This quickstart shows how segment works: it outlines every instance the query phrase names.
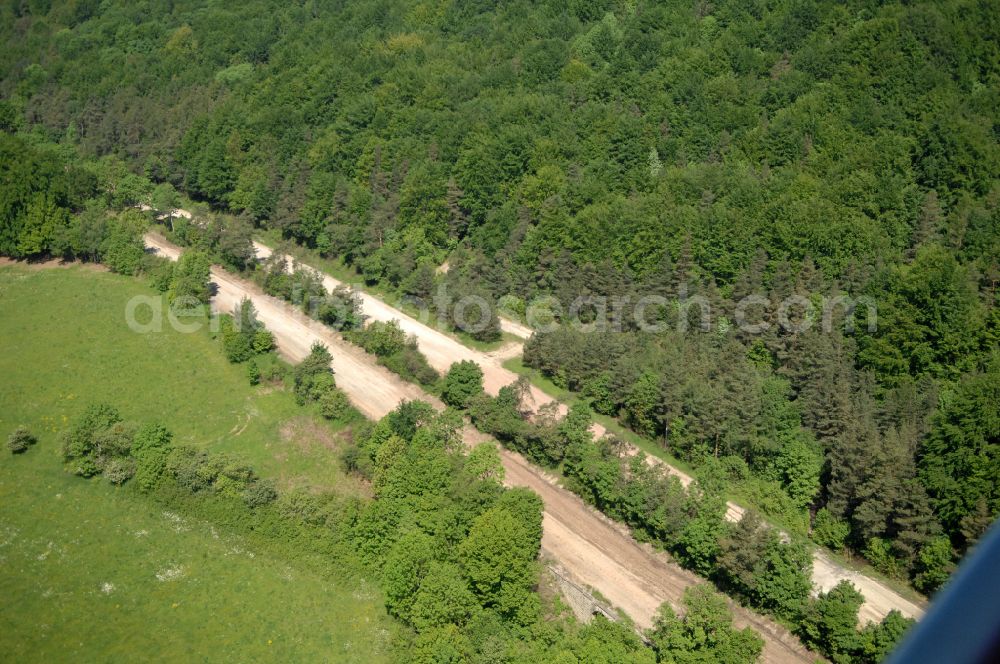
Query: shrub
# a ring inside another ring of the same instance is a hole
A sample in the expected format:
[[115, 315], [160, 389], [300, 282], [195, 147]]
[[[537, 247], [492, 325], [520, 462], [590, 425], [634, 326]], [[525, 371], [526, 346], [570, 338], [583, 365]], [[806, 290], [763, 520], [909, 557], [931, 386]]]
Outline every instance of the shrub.
[[411, 649], [412, 655], [410, 661], [414, 664], [430, 664], [440, 662], [457, 662], [474, 661], [476, 650], [474, 645], [458, 626], [451, 624], [445, 626], [432, 628], [419, 633], [414, 640]]
[[299, 405], [318, 400], [325, 392], [335, 386], [333, 371], [331, 367], [332, 357], [326, 347], [317, 342], [312, 346], [310, 354], [294, 368], [294, 391], [296, 400]]
[[188, 446], [174, 447], [166, 457], [166, 469], [174, 478], [179, 486], [192, 492], [196, 492], [211, 488], [221, 470], [218, 463], [212, 463], [207, 453]]
[[493, 306], [489, 304], [493, 299], [487, 291], [479, 289], [464, 292], [458, 288], [456, 304], [447, 311], [451, 323], [456, 329], [464, 331], [478, 341], [485, 342], [493, 342], [503, 338], [498, 315]]
[[275, 346], [275, 342], [273, 334], [266, 329], [260, 328], [255, 331], [252, 338], [252, 349], [255, 354], [265, 353], [271, 351]]
[[719, 458], [719, 463], [728, 479], [734, 481], [745, 481], [750, 475], [750, 470], [746, 461], [741, 457], [733, 455], [727, 455]]
[[168, 291], [169, 300], [172, 304], [179, 299], [186, 307], [190, 299], [207, 305], [211, 295], [209, 286], [211, 263], [209, 256], [199, 251], [190, 250], [183, 253], [174, 266], [171, 285]]
[[748, 501], [766, 515], [779, 518], [792, 533], [804, 535], [808, 532], [808, 513], [795, 502], [780, 482], [751, 475], [741, 483], [742, 492], [746, 496]]
[[821, 593], [810, 605], [799, 626], [800, 634], [807, 645], [818, 650], [837, 664], [858, 661], [859, 650], [863, 647], [862, 633], [857, 630], [858, 612], [864, 601], [863, 595], [847, 580], [843, 580], [826, 593]]
[[223, 349], [228, 360], [232, 363], [237, 363], [242, 362], [253, 356], [253, 348], [251, 340], [245, 335], [237, 331], [231, 323], [227, 325], [223, 323], [222, 337]]
[[228, 67], [215, 73], [215, 81], [228, 85], [236, 85], [251, 78], [253, 74], [253, 64], [246, 62], [242, 62]]
[[426, 358], [417, 348], [407, 345], [402, 350], [387, 357], [380, 357], [378, 362], [406, 380], [428, 387], [436, 385], [441, 376], [430, 366]]
[[301, 396], [303, 400], [301, 403], [312, 402], [319, 402], [326, 395], [330, 392], [336, 390], [336, 385], [332, 371], [327, 373], [321, 373], [313, 375], [308, 382], [300, 391], [296, 396]]
[[134, 476], [136, 472], [136, 464], [135, 460], [129, 457], [118, 457], [110, 459], [105, 465], [103, 472], [104, 477], [111, 483], [115, 485], [122, 485]]
[[445, 377], [442, 392], [442, 399], [446, 404], [459, 408], [466, 408], [472, 398], [483, 392], [483, 371], [474, 361], [465, 360], [453, 364]]
[[681, 529], [674, 554], [684, 566], [704, 576], [710, 575], [715, 568], [715, 562], [719, 549], [719, 542], [720, 536], [725, 526], [723, 521], [713, 514], [697, 516], [688, 521]]
[[95, 460], [101, 467], [112, 458], [129, 456], [138, 427], [134, 422], [116, 422], [107, 427], [96, 431], [92, 438], [93, 450], [92, 454]]
[[395, 410], [386, 415], [384, 419], [392, 432], [403, 438], [408, 440], [413, 438], [419, 428], [433, 421], [436, 416], [436, 412], [432, 406], [424, 401], [416, 400], [402, 402]]
[[70, 463], [72, 472], [83, 477], [90, 477], [98, 473], [100, 469], [93, 456], [95, 449], [95, 436], [102, 431], [121, 421], [121, 417], [116, 409], [106, 404], [95, 404], [88, 407], [72, 427], [61, 434], [61, 449], [64, 460]]
[[135, 275], [140, 271], [145, 253], [145, 249], [142, 236], [147, 224], [145, 218], [136, 210], [125, 210], [109, 221], [107, 228], [108, 234], [102, 245], [102, 261], [114, 272], [126, 275]]
[[256, 362], [252, 361], [248, 364], [247, 372], [249, 384], [253, 386], [258, 385], [261, 379], [261, 372]]
[[280, 252], [275, 252], [263, 262], [259, 269], [259, 273], [263, 275], [261, 282], [264, 292], [269, 295], [287, 300], [291, 299], [293, 284], [292, 276], [288, 272], [288, 265]]
[[366, 452], [355, 445], [350, 445], [344, 449], [341, 455], [341, 462], [345, 471], [349, 473], [355, 473], [369, 480], [372, 478], [373, 466], [371, 457]]
[[888, 576], [896, 578], [901, 577], [904, 567], [903, 563], [893, 555], [892, 550], [891, 543], [884, 539], [876, 537], [872, 537], [868, 542], [863, 552], [864, 557], [871, 563], [873, 567]]
[[888, 655], [910, 627], [916, 623], [913, 619], [904, 618], [898, 610], [892, 609], [879, 624], [870, 623], [863, 628], [860, 637], [860, 648], [855, 654], [854, 661], [860, 664], [877, 664], [886, 660]]
[[379, 357], [387, 357], [395, 354], [403, 350], [407, 343], [407, 337], [395, 319], [387, 322], [375, 321], [354, 333], [352, 337], [366, 352], [371, 353]]
[[146, 254], [143, 259], [143, 265], [142, 270], [148, 276], [151, 287], [161, 293], [166, 293], [169, 289], [173, 279], [174, 266], [172, 261], [164, 257], [153, 254]]
[[850, 527], [849, 523], [836, 517], [826, 508], [822, 508], [815, 514], [812, 530], [812, 538], [819, 544], [835, 551], [843, 549], [850, 532]]
[[146, 424], [139, 428], [134, 438], [132, 446], [132, 453], [136, 461], [135, 483], [142, 491], [147, 492], [153, 489], [159, 482], [167, 466], [167, 458], [172, 448], [172, 435], [164, 426], [153, 424]]
[[468, 588], [460, 568], [452, 563], [431, 561], [427, 566], [416, 590], [411, 597], [411, 604], [409, 614], [409, 622], [420, 631], [452, 624], [464, 625], [479, 607], [475, 597]]
[[276, 362], [266, 368], [263, 373], [263, 379], [272, 383], [279, 383], [283, 381], [286, 374], [286, 370], [284, 366]]
[[344, 335], [348, 340], [362, 347], [365, 351], [378, 357], [378, 363], [405, 379], [429, 387], [436, 385], [441, 376], [429, 365], [426, 357], [420, 351], [415, 336], [407, 337], [395, 319], [388, 322], [374, 321], [366, 327], [346, 331]]
[[732, 664], [757, 661], [765, 644], [759, 635], [749, 627], [738, 630], [731, 626], [732, 613], [724, 597], [715, 592], [706, 584], [700, 584], [685, 589], [683, 600], [686, 610], [680, 618], [669, 603], [661, 604], [652, 629], [647, 632], [647, 636], [658, 656], [658, 662], [728, 662]]
[[315, 494], [303, 489], [298, 489], [279, 495], [277, 502], [277, 508], [282, 517], [292, 519], [309, 525], [316, 526], [330, 525], [336, 521], [338, 506], [334, 495], [328, 494]]
[[25, 426], [20, 426], [9, 435], [7, 443], [8, 447], [12, 454], [19, 454], [27, 451], [30, 446], [34, 445], [37, 441], [36, 437], [27, 430]]
[[209, 455], [210, 465], [218, 469], [218, 473], [214, 483], [215, 490], [231, 497], [240, 497], [246, 488], [259, 480], [253, 468], [237, 458], [223, 454], [221, 455]]
[[938, 589], [948, 578], [954, 567], [952, 560], [953, 552], [949, 539], [945, 536], [938, 536], [927, 542], [920, 551], [917, 557], [916, 574], [914, 581], [914, 587], [926, 593], [931, 593]]
[[234, 310], [233, 316], [221, 316], [220, 323], [224, 350], [229, 361], [235, 363], [246, 361], [255, 355], [268, 352], [274, 348], [275, 344], [273, 335], [257, 320], [255, 307], [249, 299], [244, 298]]
[[764, 525], [754, 512], [748, 511], [737, 525], [729, 527], [729, 535], [720, 541], [720, 554], [718, 560], [718, 575], [730, 586], [749, 599], [756, 606], [788, 619], [797, 619], [808, 601], [812, 586], [811, 582], [812, 558], [806, 546], [800, 542], [784, 541], [775, 529]]
[[218, 459], [222, 462], [222, 469], [219, 474], [230, 479], [247, 485], [257, 479], [257, 473], [241, 459], [234, 458], [223, 454], [212, 457]]
[[603, 372], [592, 377], [585, 382], [582, 388], [583, 395], [590, 399], [593, 410], [598, 413], [611, 416], [617, 414], [618, 404], [613, 393], [612, 382], [612, 377], [610, 372]]
[[852, 653], [860, 646], [860, 635], [856, 628], [858, 613], [864, 598], [849, 581], [843, 580], [828, 592], [820, 594], [810, 607], [800, 626], [800, 634], [808, 646], [815, 648], [836, 662], [850, 662]]
[[351, 411], [351, 405], [345, 393], [335, 387], [328, 390], [318, 398], [320, 412], [325, 419], [336, 420], [342, 419]]
[[278, 493], [272, 482], [267, 480], [258, 480], [247, 485], [243, 492], [243, 499], [245, 504], [252, 509], [269, 504], [277, 499]]
[[362, 305], [360, 296], [349, 288], [340, 285], [319, 302], [315, 310], [315, 317], [325, 324], [338, 330], [345, 331], [357, 330], [361, 328], [364, 318], [361, 312]]
[[225, 219], [218, 219], [218, 239], [216, 247], [221, 261], [228, 267], [237, 271], [242, 271], [254, 263], [256, 255], [252, 241], [252, 230], [251, 221], [242, 216]]

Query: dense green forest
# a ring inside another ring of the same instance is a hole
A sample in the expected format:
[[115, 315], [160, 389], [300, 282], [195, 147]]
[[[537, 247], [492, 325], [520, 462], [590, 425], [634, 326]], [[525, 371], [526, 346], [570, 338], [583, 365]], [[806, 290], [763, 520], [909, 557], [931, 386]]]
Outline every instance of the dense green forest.
[[[351, 3], [59, 2], [13, 0], [0, 8], [0, 129], [0, 253], [20, 257], [52, 254], [118, 261], [127, 274], [135, 263], [135, 230], [125, 214], [110, 224], [94, 209], [171, 199], [176, 190], [238, 216], [238, 248], [253, 228], [269, 229], [355, 267], [365, 279], [425, 300], [441, 282], [454, 294], [512, 295], [516, 311], [538, 295], [554, 295], [566, 308], [577, 296], [701, 295], [717, 313], [709, 330], [674, 331], [684, 309], [653, 311], [670, 329], [651, 335], [635, 327], [584, 333], [570, 326], [532, 338], [524, 362], [694, 465], [716, 465], [810, 516], [816, 541], [862, 553], [878, 568], [931, 593], [1000, 511], [1000, 185], [1000, 6], [990, 2], [582, 2], [403, 1]], [[877, 303], [878, 326], [791, 331], [777, 327], [750, 336], [731, 325], [739, 298], [758, 293], [774, 304], [794, 294], [810, 300], [845, 293]], [[93, 161], [76, 166], [77, 151]]]

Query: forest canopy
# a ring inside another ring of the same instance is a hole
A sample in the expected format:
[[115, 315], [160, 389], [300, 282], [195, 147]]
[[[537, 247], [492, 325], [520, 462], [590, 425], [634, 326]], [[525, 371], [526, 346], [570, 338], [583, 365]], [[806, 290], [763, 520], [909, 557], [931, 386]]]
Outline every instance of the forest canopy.
[[[364, 3], [11, 1], [0, 7], [0, 179], [0, 253], [19, 257], [64, 254], [97, 258], [129, 249], [120, 242], [87, 243], [87, 200], [119, 208], [140, 202], [174, 189], [354, 267], [367, 282], [423, 299], [440, 282], [457, 294], [513, 295], [515, 303], [550, 294], [566, 304], [578, 295], [701, 294], [731, 317], [729, 302], [753, 293], [780, 299], [851, 293], [877, 302], [879, 324], [872, 330], [741, 335], [720, 324], [706, 333], [650, 335], [634, 329], [585, 335], [566, 329], [535, 336], [525, 349], [525, 363], [694, 465], [722, 462], [734, 477], [750, 478], [757, 496], [782, 496], [780, 509], [809, 514], [814, 538], [835, 548], [850, 546], [883, 570], [930, 592], [1000, 511], [1000, 310], [997, 305], [1000, 270], [1000, 4], [983, 0], [905, 3], [786, 1], [655, 2], [644, 0], [512, 2], [382, 0]], [[73, 165], [77, 151], [101, 167]]]

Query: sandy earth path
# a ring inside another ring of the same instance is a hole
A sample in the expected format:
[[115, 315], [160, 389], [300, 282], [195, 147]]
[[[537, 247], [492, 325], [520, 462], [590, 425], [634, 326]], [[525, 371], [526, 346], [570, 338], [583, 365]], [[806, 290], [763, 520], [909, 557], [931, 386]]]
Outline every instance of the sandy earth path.
[[[538, 493], [544, 502], [542, 553], [558, 561], [578, 582], [595, 588], [614, 605], [626, 612], [640, 628], [651, 626], [656, 610], [665, 600], [679, 607], [685, 588], [702, 580], [671, 562], [667, 556], [635, 541], [622, 526], [609, 520], [517, 454], [499, 447], [508, 485], [528, 487]], [[393, 409], [401, 400], [422, 399], [442, 409], [440, 401], [377, 365], [361, 350], [343, 341], [298, 310], [261, 292], [257, 286], [214, 267], [211, 276], [218, 289], [212, 303], [218, 311], [230, 311], [244, 297], [249, 297], [257, 309], [259, 319], [273, 332], [281, 354], [293, 362], [303, 359], [314, 341], [325, 343], [332, 355], [337, 382], [355, 405], [371, 418], [379, 418]], [[755, 627], [766, 640], [762, 661], [777, 663], [811, 662], [816, 659], [784, 628], [770, 620], [733, 604], [735, 625]], [[175, 261], [182, 250], [155, 234], [145, 236], [148, 248]], [[490, 438], [468, 426], [463, 437], [471, 446]]]
[[[370, 319], [385, 322], [396, 320], [405, 334], [416, 336], [422, 353], [426, 356], [430, 365], [439, 372], [445, 373], [454, 362], [469, 360], [479, 363], [484, 372], [484, 386], [487, 392], [496, 395], [500, 388], [517, 380], [518, 376], [494, 361], [483, 362], [487, 354], [467, 347], [452, 337], [435, 328], [433, 317], [425, 322], [420, 321], [386, 303], [365, 291], [358, 289], [362, 304], [362, 313]], [[328, 292], [346, 284], [314, 268], [308, 268], [321, 277]], [[264, 260], [272, 255], [272, 250], [262, 243], [254, 242], [258, 258]], [[533, 386], [532, 399], [540, 405], [553, 399]], [[292, 256], [284, 255], [290, 270], [295, 261]]]
[[[229, 314], [246, 295], [253, 302], [259, 319], [274, 335], [281, 354], [292, 362], [298, 362], [307, 356], [313, 343], [319, 341], [326, 345], [333, 356], [333, 363], [337, 384], [350, 395], [364, 396], [363, 400], [355, 398], [351, 401], [368, 417], [377, 419], [395, 408], [401, 400], [430, 399], [419, 387], [402, 381], [386, 369], [375, 364], [362, 349], [343, 340], [322, 324], [309, 318], [287, 303], [266, 295], [255, 285], [213, 266], [210, 276], [217, 289], [213, 299], [213, 309]], [[173, 260], [177, 259], [181, 250], [160, 237], [150, 234], [146, 238], [146, 246]]]

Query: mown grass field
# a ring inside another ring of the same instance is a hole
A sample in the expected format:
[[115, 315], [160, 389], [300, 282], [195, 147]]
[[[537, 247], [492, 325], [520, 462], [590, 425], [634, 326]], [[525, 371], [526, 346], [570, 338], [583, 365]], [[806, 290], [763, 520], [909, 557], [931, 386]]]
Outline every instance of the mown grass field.
[[[282, 485], [301, 485], [351, 491], [361, 490], [354, 480], [341, 472], [336, 453], [342, 436], [350, 434], [296, 405], [290, 391], [280, 386], [249, 386], [245, 365], [230, 365], [206, 328], [194, 333], [178, 333], [165, 320], [162, 331], [143, 334], [130, 331], [125, 318], [126, 302], [135, 295], [154, 295], [141, 281], [77, 266], [55, 269], [33, 269], [16, 266], [0, 267], [0, 336], [5, 350], [0, 356], [0, 433], [4, 436], [21, 423], [42, 437], [52, 437], [89, 404], [102, 401], [116, 406], [126, 419], [161, 422], [175, 434], [175, 441], [241, 456], [263, 475], [279, 479]], [[146, 322], [141, 309], [136, 317]]]
[[311, 557], [288, 559], [278, 549], [164, 508], [153, 500], [98, 479], [87, 480], [65, 474], [58, 456], [57, 432], [89, 403], [100, 400], [115, 404], [127, 419], [163, 421], [181, 441], [242, 455], [266, 476], [281, 476], [286, 484], [310, 483], [350, 491], [330, 449], [341, 433], [296, 406], [287, 391], [248, 385], [243, 367], [231, 367], [207, 333], [179, 334], [166, 327], [162, 334], [135, 335], [124, 323], [124, 302], [134, 294], [150, 294], [140, 281], [78, 267], [44, 270], [0, 266], [0, 377], [0, 438], [19, 424], [27, 425], [41, 440], [23, 456], [0, 450], [0, 652], [4, 661], [314, 661], [375, 662], [387, 660], [390, 627], [377, 588], [334, 562]]

